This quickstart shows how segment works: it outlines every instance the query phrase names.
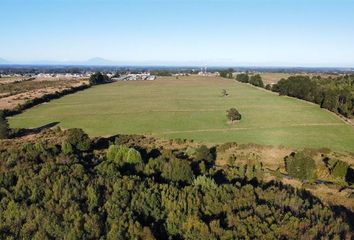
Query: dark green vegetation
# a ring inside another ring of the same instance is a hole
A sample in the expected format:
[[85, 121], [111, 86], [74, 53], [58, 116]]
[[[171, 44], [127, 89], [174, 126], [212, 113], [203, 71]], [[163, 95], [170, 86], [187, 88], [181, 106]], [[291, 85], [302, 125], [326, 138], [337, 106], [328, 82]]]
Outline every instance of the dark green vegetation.
[[263, 81], [262, 80], [262, 78], [259, 74], [253, 75], [250, 78], [248, 74], [244, 73], [243, 73], [241, 74], [236, 75], [236, 80], [243, 83], [249, 83], [257, 87], [265, 88]]
[[91, 85], [95, 85], [107, 83], [111, 82], [111, 80], [107, 75], [103, 74], [100, 72], [96, 72], [96, 73], [91, 75], [89, 79], [90, 86]]
[[0, 111], [0, 139], [4, 139], [8, 137], [9, 133], [9, 128], [7, 120], [4, 115], [4, 112], [2, 111]]
[[227, 119], [232, 122], [235, 121], [241, 120], [242, 116], [236, 108], [230, 108], [227, 112]]
[[354, 75], [346, 75], [344, 76], [339, 76], [335, 78], [330, 77], [328, 78], [315, 77], [311, 78], [307, 76], [292, 76], [287, 79], [280, 80], [277, 84], [273, 85], [272, 90], [279, 93], [281, 95], [286, 95], [298, 98], [318, 104], [323, 108], [325, 108], [331, 111], [342, 115], [349, 118], [353, 117], [354, 113]]
[[0, 142], [0, 239], [177, 239], [297, 239], [305, 237], [307, 239], [350, 239], [352, 231], [347, 223], [348, 219], [325, 206], [308, 192], [296, 189], [278, 182], [263, 182], [264, 169], [260, 162], [249, 162], [245, 165], [221, 168], [214, 165], [218, 148], [199, 147], [167, 148], [148, 138], [135, 136], [119, 136], [114, 139], [97, 138], [91, 141], [84, 132], [76, 129], [63, 132], [59, 130], [49, 130], [45, 138], [23, 144], [14, 140]]
[[302, 152], [297, 152], [299, 153], [293, 153], [285, 158], [285, 162], [286, 170], [289, 174], [291, 176], [295, 178], [297, 178], [301, 180], [308, 180], [311, 182], [315, 181], [316, 177], [316, 168], [315, 161], [309, 156]]

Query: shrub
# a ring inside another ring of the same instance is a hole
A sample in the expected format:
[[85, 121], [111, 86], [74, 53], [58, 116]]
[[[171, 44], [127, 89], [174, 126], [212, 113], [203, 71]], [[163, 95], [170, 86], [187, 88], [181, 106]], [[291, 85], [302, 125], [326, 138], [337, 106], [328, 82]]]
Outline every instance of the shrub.
[[142, 162], [142, 159], [140, 153], [136, 150], [132, 148], [130, 148], [127, 153], [125, 161], [128, 163], [133, 164], [137, 164]]
[[264, 84], [260, 75], [258, 73], [257, 75], [251, 76], [250, 81], [249, 79], [249, 83], [250, 83], [255, 86], [262, 87], [263, 89], [264, 85]]
[[134, 164], [141, 163], [142, 159], [140, 153], [136, 150], [132, 148], [129, 148], [124, 145], [110, 145], [108, 149], [106, 155], [107, 159], [121, 165], [125, 162], [127, 163]]
[[232, 108], [228, 110], [227, 111], [227, 119], [231, 121], [232, 122], [237, 120], [241, 120], [242, 116], [236, 108]]
[[163, 177], [168, 180], [176, 181], [177, 182], [192, 183], [194, 176], [191, 167], [188, 163], [187, 161], [173, 158], [169, 162], [164, 165], [162, 173], [162, 177]]
[[345, 180], [349, 166], [346, 162], [340, 160], [330, 159], [329, 159], [328, 163], [328, 167], [330, 171], [330, 174], [334, 177], [340, 180], [345, 181]]
[[236, 80], [240, 82], [247, 83], [249, 82], [249, 78], [248, 74], [239, 74], [236, 76]]
[[205, 160], [207, 162], [212, 163], [214, 160], [214, 158], [208, 147], [204, 145], [201, 145], [200, 147], [195, 150], [195, 160], [197, 161], [201, 161]]
[[67, 141], [63, 141], [65, 142], [62, 142], [61, 147], [61, 149], [64, 154], [65, 155], [69, 155], [73, 153], [73, 148], [71, 144]]
[[285, 164], [286, 170], [291, 177], [297, 178], [301, 180], [308, 180], [311, 182], [315, 180], [316, 178], [316, 168], [315, 161], [309, 156], [303, 152], [299, 152], [297, 153], [293, 153], [286, 157], [285, 158]]
[[80, 151], [86, 151], [90, 149], [91, 141], [87, 134], [81, 129], [75, 128], [68, 130], [68, 133], [66, 141], [71, 144], [74, 148]]
[[3, 139], [8, 138], [9, 132], [9, 128], [8, 123], [4, 115], [3, 111], [0, 111], [0, 139]]

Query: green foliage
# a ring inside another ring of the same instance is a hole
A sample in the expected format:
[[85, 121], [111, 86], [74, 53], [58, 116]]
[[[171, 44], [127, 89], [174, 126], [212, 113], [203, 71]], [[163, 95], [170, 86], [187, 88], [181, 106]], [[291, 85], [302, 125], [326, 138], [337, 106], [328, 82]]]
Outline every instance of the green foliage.
[[68, 134], [66, 139], [67, 143], [71, 144], [71, 146], [75, 149], [79, 151], [86, 151], [90, 148], [91, 142], [90, 138], [88, 136], [82, 129], [74, 128], [68, 130]]
[[63, 141], [62, 146], [61, 144], [61, 148], [62, 152], [66, 155], [69, 155], [73, 153], [74, 152], [73, 149], [72, 145], [67, 141]]
[[250, 77], [249, 82], [251, 84], [258, 87], [262, 87], [263, 89], [264, 85], [264, 84], [260, 75], [258, 74], [255, 75]]
[[107, 75], [105, 75], [100, 72], [96, 72], [96, 73], [90, 76], [89, 81], [91, 85], [95, 85], [107, 83], [112, 81], [110, 79]]
[[334, 159], [329, 159], [328, 162], [327, 166], [329, 169], [331, 175], [341, 181], [345, 181], [349, 167], [348, 163], [345, 162], [340, 160]]
[[203, 175], [202, 176], [198, 176], [195, 180], [194, 178], [193, 185], [196, 186], [200, 186], [202, 190], [202, 191], [206, 192], [208, 191], [217, 189], [217, 185], [214, 180], [207, 177]]
[[231, 109], [227, 110], [227, 119], [233, 122], [233, 121], [240, 120], [241, 120], [242, 116], [236, 108], [229, 108]]
[[316, 168], [315, 161], [308, 155], [304, 152], [296, 152], [298, 153], [293, 153], [285, 158], [285, 164], [286, 170], [291, 177], [297, 178], [303, 181], [306, 180], [312, 182], [316, 180]]
[[286, 95], [310, 101], [320, 105], [321, 107], [340, 114], [346, 117], [351, 117], [354, 113], [354, 96], [353, 92], [354, 88], [354, 75], [346, 76], [341, 76], [334, 78], [321, 79], [321, 78], [314, 77], [310, 79], [308, 76], [292, 76], [287, 79], [283, 79], [273, 86], [273, 91], [277, 92], [281, 95]]
[[119, 165], [123, 165], [124, 163], [135, 164], [142, 163], [142, 159], [140, 153], [136, 150], [132, 148], [129, 148], [124, 145], [110, 145], [107, 151], [106, 155], [107, 159], [116, 163]]
[[233, 77], [233, 71], [235, 71], [231, 68], [228, 69], [219, 71], [220, 77], [232, 79]]
[[192, 147], [188, 146], [185, 152], [188, 157], [191, 157], [196, 154], [196, 149]]
[[240, 82], [247, 83], [249, 82], [249, 75], [247, 74], [240, 74], [236, 75], [236, 80]]
[[8, 138], [9, 132], [9, 126], [7, 121], [4, 115], [3, 111], [0, 111], [0, 139], [3, 139]]
[[[139, 163], [145, 165], [144, 172], [137, 172], [129, 165], [121, 168], [115, 161], [127, 160], [123, 156], [131, 150], [123, 145], [111, 145], [107, 151], [107, 159], [102, 154], [102, 149], [93, 149], [94, 145], [82, 155], [78, 152], [76, 161], [68, 163], [58, 161], [62, 156], [55, 146], [43, 141], [28, 143], [20, 147], [15, 142], [1, 149], [0, 174], [0, 239], [304, 239], [350, 239], [351, 230], [346, 219], [306, 192], [298, 191], [289, 186], [271, 182], [263, 184], [258, 175], [263, 172], [261, 162], [249, 161], [246, 166], [234, 167], [212, 167], [206, 175], [193, 174], [192, 165], [205, 162], [205, 159], [199, 162], [182, 159], [185, 155], [156, 146], [161, 150], [161, 155], [155, 158], [151, 157], [147, 164]], [[129, 143], [140, 148], [145, 148], [141, 142], [130, 139]], [[15, 165], [7, 166], [6, 162], [12, 158], [16, 159]], [[137, 162], [134, 152], [133, 163]], [[202, 152], [207, 153], [204, 146]], [[260, 181], [253, 181], [255, 177]]]
[[126, 162], [131, 164], [135, 164], [142, 163], [142, 159], [140, 153], [136, 150], [132, 148], [130, 148], [127, 153], [126, 158]]
[[210, 150], [207, 146], [203, 145], [202, 145], [196, 149], [195, 150], [194, 159], [197, 161], [203, 161], [203, 160], [209, 163], [212, 163], [214, 161], [214, 157]]
[[193, 172], [190, 165], [189, 165], [187, 161], [174, 158], [173, 159], [169, 159], [171, 160], [165, 164], [162, 170], [162, 175], [165, 179], [177, 182], [190, 183], [188, 184], [192, 183], [194, 176]]

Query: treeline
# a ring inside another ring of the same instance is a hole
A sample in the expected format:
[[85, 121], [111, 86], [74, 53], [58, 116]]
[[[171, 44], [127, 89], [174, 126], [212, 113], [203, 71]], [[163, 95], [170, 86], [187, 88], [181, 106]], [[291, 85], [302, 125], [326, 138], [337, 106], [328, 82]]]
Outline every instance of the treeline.
[[[66, 131], [50, 130], [50, 138], [22, 144], [6, 141], [0, 143], [0, 239], [7, 239], [302, 239], [351, 239], [351, 230], [345, 219], [307, 192], [283, 185], [278, 182], [262, 183], [263, 169], [262, 164], [258, 162], [236, 167], [216, 168], [214, 164], [217, 149], [204, 146], [172, 150], [153, 144], [147, 146], [143, 144], [144, 138], [119, 136], [115, 139], [100, 138], [92, 140], [80, 129], [73, 129]], [[61, 139], [56, 144], [52, 139]]]
[[[257, 74], [249, 76], [249, 74], [245, 73], [240, 73], [242, 74], [237, 74], [235, 78], [238, 81], [244, 83], [248, 83], [254, 85], [254, 86], [264, 88], [265, 86], [263, 82], [262, 78], [260, 74]], [[227, 71], [225, 71], [224, 74], [220, 74], [221, 78], [222, 77], [233, 79], [234, 78], [231, 71], [229, 70]]]
[[236, 76], [236, 80], [240, 82], [247, 83], [249, 83], [255, 86], [259, 87], [264, 88], [264, 84], [261, 76], [258, 74], [250, 76], [247, 74], [239, 74]]
[[349, 118], [354, 116], [354, 75], [347, 75], [343, 76], [339, 76], [334, 78], [330, 77], [328, 78], [301, 76], [292, 76], [287, 79], [281, 79], [278, 83], [273, 85], [272, 91], [277, 92], [281, 95], [285, 95], [309, 101], [320, 105], [321, 107], [342, 115]]

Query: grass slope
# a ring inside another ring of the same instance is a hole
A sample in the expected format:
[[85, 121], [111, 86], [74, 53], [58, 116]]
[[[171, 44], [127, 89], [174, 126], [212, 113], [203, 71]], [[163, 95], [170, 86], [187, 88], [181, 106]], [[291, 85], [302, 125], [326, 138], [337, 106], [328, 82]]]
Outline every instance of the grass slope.
[[[184, 77], [179, 79], [171, 78], [159, 78], [154, 81], [120, 82], [106, 85], [96, 86], [87, 90], [35, 107], [10, 119], [10, 127], [36, 127], [58, 121], [63, 128], [80, 127], [93, 136], [121, 133], [152, 134], [168, 138], [186, 138], [211, 143], [219, 143], [233, 141], [244, 143], [255, 143], [271, 145], [282, 145], [290, 147], [328, 147], [335, 150], [346, 151], [354, 151], [354, 129], [341, 121], [337, 116], [310, 103], [286, 97], [280, 97], [272, 93], [230, 80], [218, 78], [198, 77]], [[242, 114], [243, 118], [239, 123], [232, 125], [226, 123], [226, 110], [235, 106]], [[226, 89], [230, 95], [226, 97], [221, 97], [221, 89]]]

